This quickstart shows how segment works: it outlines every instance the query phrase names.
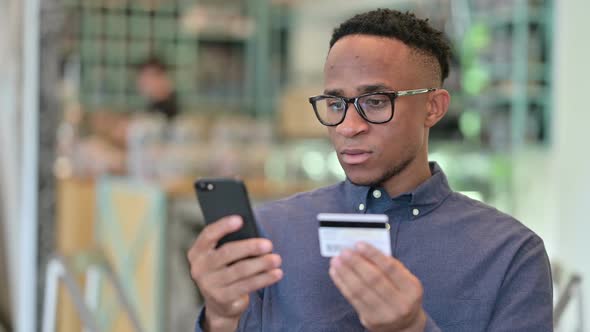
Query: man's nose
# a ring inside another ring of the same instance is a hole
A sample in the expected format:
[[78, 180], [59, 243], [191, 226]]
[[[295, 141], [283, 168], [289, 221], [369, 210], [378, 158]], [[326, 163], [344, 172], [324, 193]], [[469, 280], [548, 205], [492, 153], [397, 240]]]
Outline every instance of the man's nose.
[[341, 135], [347, 137], [352, 137], [364, 132], [368, 130], [369, 124], [366, 120], [361, 117], [356, 108], [352, 103], [347, 104], [347, 109], [345, 117], [342, 123], [336, 126], [336, 132]]

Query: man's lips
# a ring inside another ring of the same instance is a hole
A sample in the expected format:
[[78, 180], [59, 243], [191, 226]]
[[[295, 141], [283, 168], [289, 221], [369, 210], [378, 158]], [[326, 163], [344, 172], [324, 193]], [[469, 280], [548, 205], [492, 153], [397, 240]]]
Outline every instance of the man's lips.
[[371, 155], [371, 151], [362, 149], [344, 149], [340, 151], [341, 159], [343, 163], [351, 165], [360, 164], [366, 161], [370, 156]]

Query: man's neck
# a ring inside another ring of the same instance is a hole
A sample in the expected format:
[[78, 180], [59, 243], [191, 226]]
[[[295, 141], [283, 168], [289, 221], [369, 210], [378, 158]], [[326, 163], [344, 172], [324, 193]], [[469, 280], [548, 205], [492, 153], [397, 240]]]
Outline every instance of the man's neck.
[[155, 102], [160, 102], [164, 101], [168, 99], [172, 96], [174, 90], [167, 88], [160, 91], [155, 95], [153, 96], [152, 100]]
[[429, 164], [428, 163], [427, 156], [421, 158], [419, 157], [415, 158], [412, 162], [399, 173], [385, 181], [383, 184], [384, 189], [385, 189], [391, 198], [396, 197], [404, 193], [410, 192], [412, 191], [432, 176]]
[[161, 79], [161, 80], [157, 82], [157, 89], [153, 89], [150, 98], [152, 101], [159, 102], [166, 100], [171, 97], [171, 96], [174, 92], [174, 88], [172, 82], [170, 81], [166, 78], [167, 79]]

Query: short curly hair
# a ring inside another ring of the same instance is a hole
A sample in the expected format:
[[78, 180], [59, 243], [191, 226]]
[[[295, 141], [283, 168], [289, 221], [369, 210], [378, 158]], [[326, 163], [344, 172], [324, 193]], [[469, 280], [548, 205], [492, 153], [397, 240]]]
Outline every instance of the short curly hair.
[[156, 55], [151, 55], [146, 58], [136, 65], [137, 70], [141, 72], [142, 71], [149, 68], [157, 70], [161, 72], [167, 72], [169, 69], [165, 62], [164, 62], [162, 58]]
[[440, 67], [441, 83], [448, 77], [450, 64], [451, 50], [450, 44], [442, 32], [435, 29], [428, 23], [428, 19], [419, 19], [413, 13], [407, 12], [403, 13], [397, 10], [385, 9], [378, 9], [356, 15], [344, 22], [334, 29], [330, 42], [330, 50], [339, 39], [349, 35], [370, 35], [387, 37], [397, 39], [415, 50], [422, 53], [436, 58]]

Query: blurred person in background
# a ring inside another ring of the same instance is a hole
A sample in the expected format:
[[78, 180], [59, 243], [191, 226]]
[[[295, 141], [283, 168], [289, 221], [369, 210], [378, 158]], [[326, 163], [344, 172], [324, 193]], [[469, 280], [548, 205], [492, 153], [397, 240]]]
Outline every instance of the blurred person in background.
[[138, 65], [137, 80], [137, 88], [139, 93], [146, 99], [148, 103], [147, 107], [148, 111], [160, 113], [165, 116], [167, 120], [173, 120], [180, 112], [178, 105], [177, 97], [170, 74], [166, 65], [159, 57], [151, 56]]
[[[512, 217], [451, 190], [441, 166], [428, 160], [429, 132], [447, 112], [451, 95], [441, 87], [449, 72], [450, 46], [444, 35], [410, 13], [381, 9], [354, 16], [335, 29], [324, 68], [324, 93], [309, 99], [319, 120], [325, 127], [348, 179], [338, 184], [263, 205], [256, 210], [257, 221], [265, 237], [227, 243], [216, 249], [217, 240], [241, 227], [242, 220], [235, 216], [224, 218], [203, 230], [188, 253], [192, 277], [205, 297], [205, 307], [197, 321], [196, 331], [442, 331], [552, 331], [552, 284], [548, 257], [542, 239]], [[391, 257], [364, 242], [330, 259], [320, 256], [317, 215], [322, 212], [387, 214], [391, 224]]]

